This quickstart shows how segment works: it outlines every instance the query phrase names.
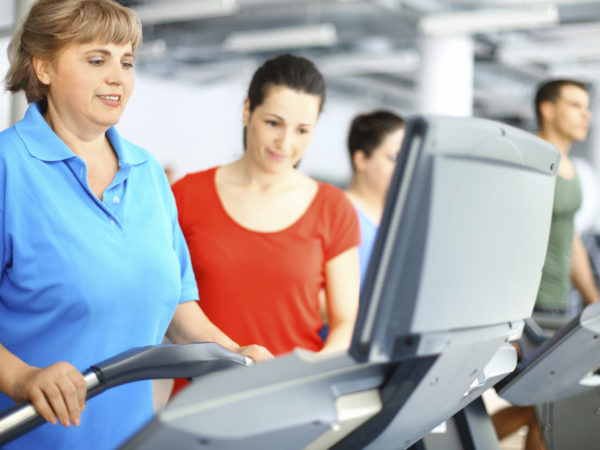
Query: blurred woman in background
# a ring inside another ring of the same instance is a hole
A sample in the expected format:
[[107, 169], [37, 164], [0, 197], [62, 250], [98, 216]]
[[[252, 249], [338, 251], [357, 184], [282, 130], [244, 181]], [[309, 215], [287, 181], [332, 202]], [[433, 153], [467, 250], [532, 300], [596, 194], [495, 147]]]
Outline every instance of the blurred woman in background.
[[348, 150], [350, 154], [353, 172], [352, 180], [345, 193], [354, 205], [359, 216], [362, 242], [359, 250], [361, 281], [364, 279], [370, 258], [383, 211], [388, 190], [398, 154], [404, 137], [405, 122], [402, 118], [391, 112], [383, 110], [379, 110], [371, 113], [361, 114], [353, 119], [348, 136]]

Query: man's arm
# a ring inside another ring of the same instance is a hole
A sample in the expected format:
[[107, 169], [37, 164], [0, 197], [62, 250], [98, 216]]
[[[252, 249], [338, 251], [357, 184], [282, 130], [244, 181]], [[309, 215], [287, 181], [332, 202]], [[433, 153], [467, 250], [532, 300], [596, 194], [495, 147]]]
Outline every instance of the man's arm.
[[580, 293], [586, 305], [593, 303], [599, 300], [600, 296], [593, 275], [591, 266], [587, 252], [579, 235], [575, 231], [573, 240], [571, 260], [571, 278], [574, 286]]

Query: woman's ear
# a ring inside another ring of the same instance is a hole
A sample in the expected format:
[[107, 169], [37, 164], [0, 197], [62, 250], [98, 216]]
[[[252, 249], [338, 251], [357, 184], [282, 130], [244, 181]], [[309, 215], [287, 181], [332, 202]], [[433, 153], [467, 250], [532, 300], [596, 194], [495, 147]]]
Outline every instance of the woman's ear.
[[246, 128], [249, 124], [250, 118], [251, 113], [250, 110], [250, 101], [247, 97], [244, 102], [242, 120], [243, 118], [243, 124]]
[[46, 85], [50, 85], [50, 62], [46, 59], [36, 56], [32, 57], [32, 65], [38, 79], [42, 84]]
[[359, 150], [354, 151], [352, 155], [353, 166], [354, 166], [357, 171], [362, 171], [368, 158], [366, 154], [362, 149], [357, 149]]

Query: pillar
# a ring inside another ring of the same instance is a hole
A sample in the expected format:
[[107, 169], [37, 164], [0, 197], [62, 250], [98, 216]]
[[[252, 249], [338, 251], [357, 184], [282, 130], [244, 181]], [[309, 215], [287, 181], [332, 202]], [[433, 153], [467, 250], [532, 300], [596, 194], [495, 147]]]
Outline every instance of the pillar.
[[467, 35], [452, 35], [448, 36], [421, 36], [420, 41], [421, 64], [417, 82], [417, 96], [416, 105], [417, 113], [456, 116], [472, 116], [473, 110], [474, 46], [472, 38]]

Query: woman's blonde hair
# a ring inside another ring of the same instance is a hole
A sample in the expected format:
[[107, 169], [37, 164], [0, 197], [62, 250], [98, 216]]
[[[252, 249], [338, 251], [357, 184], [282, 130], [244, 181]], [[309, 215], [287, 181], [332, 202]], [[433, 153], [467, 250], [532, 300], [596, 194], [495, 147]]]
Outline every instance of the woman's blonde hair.
[[11, 40], [8, 49], [10, 66], [5, 79], [6, 89], [15, 93], [23, 90], [29, 103], [46, 99], [48, 87], [38, 80], [32, 62], [34, 56], [50, 60], [54, 59], [62, 48], [73, 43], [87, 43], [98, 39], [107, 43], [122, 44], [131, 43], [134, 51], [141, 44], [142, 34], [140, 21], [134, 11], [111, 0], [38, 0], [32, 7], [21, 25]]

